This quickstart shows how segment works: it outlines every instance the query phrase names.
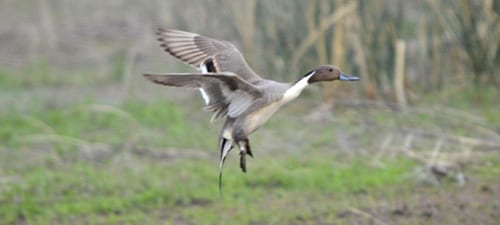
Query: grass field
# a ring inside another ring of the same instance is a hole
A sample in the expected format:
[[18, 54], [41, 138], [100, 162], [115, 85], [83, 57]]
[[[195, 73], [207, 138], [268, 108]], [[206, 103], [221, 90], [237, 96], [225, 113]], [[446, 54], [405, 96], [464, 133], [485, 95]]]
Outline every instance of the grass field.
[[[180, 92], [148, 84], [138, 75], [135, 95], [108, 94], [107, 90], [122, 90], [111, 81], [96, 86], [77, 79], [59, 83], [54, 79], [31, 80], [21, 76], [12, 76], [7, 71], [2, 73], [0, 98], [2, 105], [0, 112], [0, 224], [498, 224], [500, 217], [500, 160], [498, 152], [499, 106], [495, 105], [497, 90], [486, 90], [479, 98], [473, 94], [454, 95], [451, 89], [449, 94], [423, 97], [421, 105], [410, 108], [407, 112], [396, 111], [385, 105], [341, 102], [334, 110], [320, 112], [318, 90], [308, 91], [299, 101], [289, 106], [251, 137], [256, 158], [248, 161], [249, 171], [246, 175], [239, 171], [237, 154], [233, 152], [226, 162], [222, 198], [218, 194], [217, 177], [218, 153], [216, 147], [218, 130], [222, 122], [209, 123], [209, 114], [201, 111], [201, 100], [196, 92]], [[467, 137], [479, 142], [459, 142], [456, 137]], [[444, 167], [444, 175], [437, 170]]]

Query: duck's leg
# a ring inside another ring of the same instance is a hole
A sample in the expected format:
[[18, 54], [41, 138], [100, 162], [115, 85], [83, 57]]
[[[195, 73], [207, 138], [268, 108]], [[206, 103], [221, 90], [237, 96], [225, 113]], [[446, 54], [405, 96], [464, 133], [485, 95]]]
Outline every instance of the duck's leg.
[[250, 147], [250, 142], [248, 138], [247, 137], [244, 141], [246, 150], [246, 153], [253, 158], [254, 157]]
[[240, 151], [240, 167], [243, 172], [246, 172], [246, 156], [247, 154], [251, 156], [253, 156], [252, 155], [249, 144], [248, 135], [244, 128], [245, 123], [242, 121], [236, 120], [232, 132], [232, 138], [234, 142], [238, 147]]
[[247, 153], [246, 148], [246, 144], [242, 142], [245, 142], [243, 141], [239, 141], [241, 142], [237, 142], [240, 150], [240, 167], [243, 172], [246, 172], [246, 155]]

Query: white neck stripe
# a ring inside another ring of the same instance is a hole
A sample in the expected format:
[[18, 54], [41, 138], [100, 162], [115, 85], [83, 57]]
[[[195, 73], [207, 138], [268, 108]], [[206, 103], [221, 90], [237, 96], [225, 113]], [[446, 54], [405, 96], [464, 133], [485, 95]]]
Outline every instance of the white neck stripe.
[[309, 74], [305, 76], [298, 81], [284, 93], [283, 100], [284, 102], [288, 102], [298, 97], [304, 88], [309, 85], [309, 84], [308, 80], [314, 75], [316, 71], [314, 71]]

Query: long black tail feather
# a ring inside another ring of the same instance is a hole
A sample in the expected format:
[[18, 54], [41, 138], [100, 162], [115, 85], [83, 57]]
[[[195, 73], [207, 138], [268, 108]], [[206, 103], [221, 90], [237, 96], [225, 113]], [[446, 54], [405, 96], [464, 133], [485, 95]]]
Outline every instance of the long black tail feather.
[[220, 154], [219, 173], [219, 193], [221, 197], [222, 195], [222, 179], [223, 169], [223, 165], [227, 156], [227, 155], [233, 147], [233, 145], [232, 140], [231, 140], [221, 137], [219, 142]]

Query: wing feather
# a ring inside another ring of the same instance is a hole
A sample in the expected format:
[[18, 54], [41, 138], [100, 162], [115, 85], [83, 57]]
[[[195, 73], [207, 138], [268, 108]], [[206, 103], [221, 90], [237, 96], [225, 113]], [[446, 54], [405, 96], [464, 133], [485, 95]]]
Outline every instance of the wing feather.
[[156, 83], [169, 86], [195, 88], [201, 88], [207, 95], [209, 99], [208, 103], [203, 109], [214, 112], [212, 119], [215, 119], [227, 115], [234, 118], [245, 112], [255, 99], [262, 97], [262, 91], [252, 84], [244, 80], [232, 73], [216, 73], [196, 74], [174, 73], [168, 74], [145, 74], [145, 77]]
[[170, 29], [159, 29], [157, 33], [161, 45], [169, 54], [197, 68], [209, 61], [216, 65], [215, 71], [208, 71], [216, 73], [225, 72], [231, 72], [236, 74], [247, 81], [252, 82], [263, 79], [250, 68], [250, 67], [241, 53], [232, 43], [225, 41], [220, 41], [193, 33]]

